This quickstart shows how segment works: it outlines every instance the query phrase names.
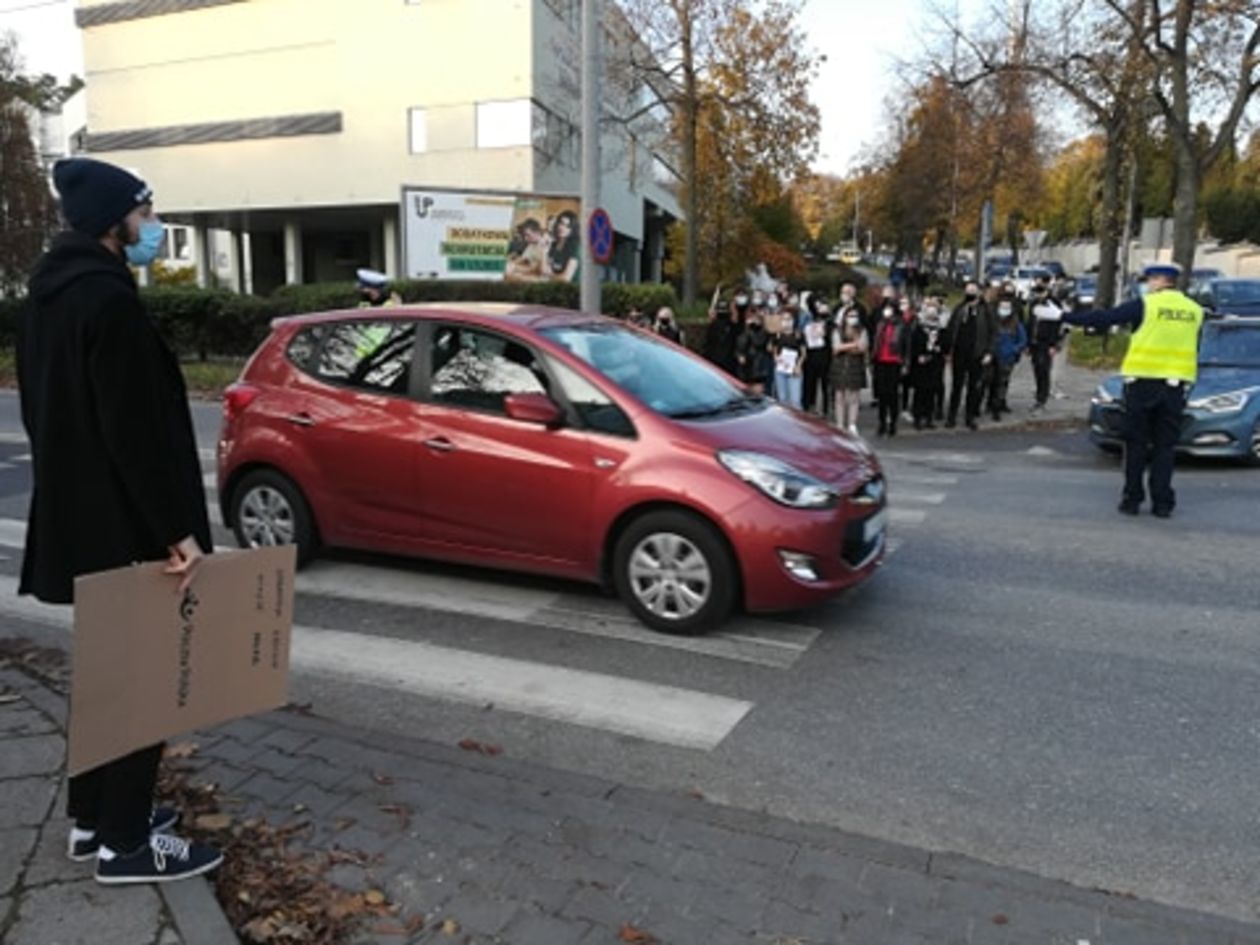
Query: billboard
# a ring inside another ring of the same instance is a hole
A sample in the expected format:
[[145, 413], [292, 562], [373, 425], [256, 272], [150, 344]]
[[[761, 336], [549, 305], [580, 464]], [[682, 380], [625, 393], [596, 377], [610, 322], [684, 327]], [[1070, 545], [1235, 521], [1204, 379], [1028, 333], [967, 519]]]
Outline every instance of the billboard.
[[580, 202], [575, 197], [411, 188], [404, 188], [402, 200], [405, 276], [411, 279], [446, 279], [531, 282], [554, 281], [577, 282], [581, 257]]

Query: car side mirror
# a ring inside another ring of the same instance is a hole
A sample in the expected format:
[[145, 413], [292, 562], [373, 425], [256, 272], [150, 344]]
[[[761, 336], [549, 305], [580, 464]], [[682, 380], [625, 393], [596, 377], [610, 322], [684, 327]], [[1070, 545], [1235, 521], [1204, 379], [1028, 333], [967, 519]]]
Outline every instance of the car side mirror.
[[519, 393], [508, 395], [505, 399], [505, 412], [510, 419], [528, 423], [541, 425], [549, 429], [555, 429], [562, 425], [564, 418], [563, 410], [547, 395], [540, 393]]

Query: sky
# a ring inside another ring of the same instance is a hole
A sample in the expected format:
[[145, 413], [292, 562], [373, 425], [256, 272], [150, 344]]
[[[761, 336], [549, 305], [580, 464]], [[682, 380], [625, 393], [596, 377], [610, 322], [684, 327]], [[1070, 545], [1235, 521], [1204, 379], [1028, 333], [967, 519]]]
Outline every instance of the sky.
[[[894, 69], [897, 57], [913, 58], [922, 51], [921, 31], [932, 19], [929, 0], [806, 0], [801, 20], [814, 47], [828, 56], [814, 87], [814, 98], [822, 113], [821, 153], [814, 166], [819, 171], [842, 174], [851, 167], [864, 144], [880, 141], [885, 120], [885, 98], [898, 87]], [[73, 20], [74, 0], [0, 0], [0, 31], [15, 31], [29, 72], [49, 72], [64, 78], [82, 71], [81, 47]], [[939, 0], [946, 4], [958, 3], [964, 13], [980, 10], [986, 0]]]

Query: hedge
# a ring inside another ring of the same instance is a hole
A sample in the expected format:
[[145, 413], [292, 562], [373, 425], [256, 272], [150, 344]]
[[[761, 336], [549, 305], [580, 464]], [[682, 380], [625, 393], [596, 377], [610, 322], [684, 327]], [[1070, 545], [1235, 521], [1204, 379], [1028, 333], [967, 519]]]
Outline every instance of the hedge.
[[[269, 297], [241, 296], [226, 290], [178, 286], [152, 286], [140, 291], [162, 335], [181, 357], [205, 360], [211, 356], [246, 356], [267, 336], [271, 320], [279, 316], [351, 308], [359, 304], [358, 290], [352, 282], [282, 286]], [[520, 283], [457, 281], [400, 281], [392, 284], [405, 303], [482, 301], [504, 302], [576, 309], [579, 302], [579, 286], [565, 283]], [[661, 306], [678, 304], [671, 285], [609, 283], [602, 287], [602, 310], [607, 314], [624, 317], [633, 305], [653, 316]], [[23, 300], [0, 298], [0, 347], [13, 347], [17, 312]]]

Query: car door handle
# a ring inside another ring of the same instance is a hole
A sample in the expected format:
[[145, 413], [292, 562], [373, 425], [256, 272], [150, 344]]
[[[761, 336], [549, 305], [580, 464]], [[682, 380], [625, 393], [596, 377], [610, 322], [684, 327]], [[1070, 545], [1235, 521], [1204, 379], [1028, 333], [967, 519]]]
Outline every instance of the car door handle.
[[456, 448], [454, 443], [444, 437], [434, 437], [423, 441], [424, 445], [435, 451], [442, 452], [453, 452]]
[[316, 425], [316, 421], [308, 414], [304, 413], [298, 413], [286, 417], [287, 421], [295, 425], [305, 427], [312, 427]]

